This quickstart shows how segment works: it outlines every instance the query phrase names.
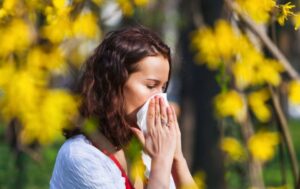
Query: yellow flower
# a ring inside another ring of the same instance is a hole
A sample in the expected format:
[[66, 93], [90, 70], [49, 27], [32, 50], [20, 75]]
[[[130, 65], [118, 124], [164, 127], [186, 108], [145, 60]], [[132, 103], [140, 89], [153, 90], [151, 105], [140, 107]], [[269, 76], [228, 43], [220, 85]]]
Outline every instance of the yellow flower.
[[17, 0], [4, 0], [2, 6], [2, 8], [6, 9], [8, 11], [12, 11], [15, 7], [17, 3]]
[[207, 28], [201, 29], [197, 31], [192, 34], [192, 47], [200, 53], [196, 57], [199, 62], [205, 62], [210, 69], [217, 69], [221, 63], [230, 62], [234, 57], [238, 51], [238, 46], [237, 44], [240, 38], [240, 36], [234, 32], [232, 28], [228, 22], [224, 20], [219, 20], [216, 24], [214, 30]]
[[131, 16], [133, 14], [134, 10], [132, 5], [130, 1], [128, 0], [117, 0], [117, 2], [120, 8], [125, 16]]
[[99, 36], [100, 32], [97, 22], [97, 18], [91, 12], [87, 12], [85, 13], [81, 13], [76, 19], [73, 24], [73, 31], [74, 35], [80, 37], [84, 37], [88, 38], [93, 39]]
[[240, 53], [237, 61], [232, 66], [232, 71], [235, 78], [235, 83], [239, 89], [244, 89], [250, 86], [259, 85], [266, 83], [269, 83], [274, 86], [278, 86], [281, 81], [281, 77], [280, 73], [284, 71], [283, 67], [278, 61], [271, 59], [267, 59], [257, 50], [252, 46], [244, 44], [245, 48], [240, 48]]
[[0, 11], [0, 20], [6, 17], [7, 15], [8, 17], [8, 13], [5, 9], [1, 8]]
[[267, 106], [266, 102], [270, 97], [269, 91], [266, 89], [261, 89], [261, 90], [250, 93], [250, 94], [248, 97], [248, 101], [251, 109], [254, 113], [257, 118], [262, 122], [266, 122], [270, 120], [271, 116], [271, 112], [269, 107]]
[[59, 138], [61, 135], [62, 129], [68, 127], [72, 120], [77, 114], [77, 110], [78, 106], [77, 99], [70, 94], [66, 91], [60, 90], [51, 90], [46, 93], [40, 104], [36, 107], [35, 111], [25, 113], [21, 120], [23, 124], [23, 128], [21, 132], [21, 141], [26, 144], [30, 144], [32, 142], [36, 140], [42, 144], [48, 144]]
[[238, 3], [241, 8], [241, 10], [248, 14], [251, 18], [257, 22], [262, 23], [264, 23], [268, 21], [270, 17], [270, 13], [272, 10], [276, 5], [276, 1], [274, 0], [236, 0], [237, 4]]
[[213, 32], [210, 28], [205, 28], [197, 31], [192, 34], [192, 46], [195, 50], [199, 51], [196, 57], [197, 62], [203, 63], [207, 63], [207, 65], [209, 68], [214, 70], [218, 68], [222, 61], [219, 56], [217, 50], [217, 46], [215, 38]]
[[26, 8], [28, 8], [28, 11], [32, 11], [27, 13], [29, 14], [39, 11], [43, 11], [44, 7], [49, 3], [47, 1], [33, 0], [28, 0], [24, 1], [26, 2]]
[[39, 103], [39, 99], [41, 98], [42, 92], [43, 87], [44, 89], [45, 81], [37, 81], [35, 77], [29, 72], [25, 70], [15, 72], [15, 73], [9, 77], [10, 79], [9, 83], [6, 88], [5, 86], [4, 95], [0, 106], [2, 106], [1, 111], [4, 118], [8, 120], [14, 117], [21, 117], [26, 112], [30, 112], [34, 111]]
[[300, 12], [296, 12], [298, 13], [294, 14], [292, 19], [295, 26], [296, 27], [294, 27], [296, 31], [299, 27], [300, 25]]
[[0, 52], [0, 56], [4, 57], [8, 55], [13, 52], [18, 52], [26, 50], [32, 42], [33, 38], [33, 36], [31, 32], [31, 27], [21, 19], [13, 19], [8, 25], [8, 26], [4, 28], [0, 28], [0, 42], [1, 40], [0, 47], [1, 51]]
[[245, 153], [242, 146], [239, 142], [239, 141], [232, 137], [226, 137], [222, 139], [221, 144], [221, 149], [228, 154], [228, 156], [231, 160], [236, 161], [240, 161], [245, 159]]
[[231, 26], [227, 21], [223, 20], [219, 20], [216, 24], [215, 29], [215, 34], [217, 45], [218, 50], [219, 54], [222, 58], [226, 60], [230, 60], [235, 54], [237, 52], [236, 48], [238, 47], [234, 45], [236, 44], [236, 42], [238, 39], [238, 34], [236, 34], [233, 30]]
[[284, 25], [285, 21], [286, 19], [287, 21], [287, 17], [294, 14], [293, 13], [293, 12], [290, 10], [296, 6], [294, 5], [292, 5], [291, 2], [289, 2], [283, 5], [279, 5], [279, 7], [281, 10], [281, 12], [277, 20], [279, 21], [277, 22], [281, 25]]
[[147, 4], [148, 6], [149, 0], [134, 0], [134, 4], [140, 7], [145, 7]]
[[241, 121], [245, 119], [246, 115], [246, 108], [243, 97], [237, 92], [233, 90], [231, 90], [231, 91], [217, 95], [214, 100], [215, 107], [218, 115], [222, 117], [232, 116], [236, 121]]
[[47, 15], [47, 21], [48, 21], [47, 25], [43, 26], [41, 29], [41, 35], [46, 38], [48, 38], [51, 42], [55, 43], [59, 43], [68, 38], [72, 37], [72, 24], [69, 15], [71, 9], [65, 9], [57, 14], [53, 11], [51, 7], [47, 7], [46, 9]]
[[203, 171], [200, 171], [196, 172], [193, 176], [194, 181], [195, 181], [197, 188], [196, 188], [193, 186], [183, 186], [183, 189], [205, 189], [206, 187], [205, 181], [206, 177], [205, 173]]
[[279, 136], [277, 133], [273, 132], [263, 131], [259, 131], [259, 132], [255, 134], [249, 139], [248, 144], [249, 151], [250, 151], [254, 158], [263, 162], [267, 161], [273, 158], [275, 153], [276, 147], [276, 146], [279, 142]]
[[288, 86], [288, 97], [291, 103], [294, 104], [300, 104], [300, 81], [296, 80], [294, 80], [290, 82]]
[[274, 86], [278, 86], [280, 84], [281, 80], [280, 72], [283, 70], [279, 69], [280, 67], [281, 66], [276, 66], [277, 63], [279, 65], [279, 63], [273, 60], [270, 60], [266, 59], [262, 61], [261, 64], [257, 65], [256, 70], [257, 70], [256, 75], [257, 83], [261, 83], [266, 82]]
[[0, 66], [0, 91], [2, 87], [2, 90], [8, 85], [11, 80], [11, 78], [13, 75], [15, 71], [15, 69], [14, 62], [5, 62], [4, 64]]
[[52, 3], [55, 8], [59, 11], [61, 11], [67, 8], [68, 6], [68, 1], [66, 0], [52, 0]]
[[33, 71], [50, 70], [50, 71], [57, 70], [60, 68], [63, 68], [65, 61], [64, 56], [60, 48], [54, 48], [46, 51], [46, 50], [41, 47], [36, 47], [31, 49], [27, 56], [27, 67], [28, 69]]
[[235, 82], [238, 88], [240, 89], [244, 89], [253, 84], [255, 76], [255, 73], [253, 69], [253, 66], [250, 64], [239, 62], [238, 62], [234, 64], [233, 63], [232, 68], [233, 74], [235, 78]]

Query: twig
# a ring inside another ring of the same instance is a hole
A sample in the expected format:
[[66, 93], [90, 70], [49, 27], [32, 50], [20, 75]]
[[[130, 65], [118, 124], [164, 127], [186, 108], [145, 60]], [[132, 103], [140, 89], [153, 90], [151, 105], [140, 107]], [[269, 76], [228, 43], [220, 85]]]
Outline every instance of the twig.
[[280, 130], [287, 148], [288, 150], [288, 154], [291, 161], [292, 167], [292, 171], [294, 179], [294, 183], [296, 187], [297, 178], [299, 177], [298, 163], [296, 154], [294, 149], [295, 149], [293, 144], [291, 136], [289, 130], [287, 120], [280, 105], [279, 99], [278, 95], [270, 85], [269, 87], [269, 91], [270, 89], [273, 104], [275, 109], [276, 115], [279, 121]]
[[[249, 151], [248, 150], [249, 157], [248, 161], [249, 175], [251, 186], [252, 187], [256, 188], [263, 189], [265, 188], [263, 179], [262, 174], [262, 164], [258, 161], [255, 160]], [[254, 133], [253, 126], [249, 118], [249, 115], [247, 115], [247, 118], [239, 124], [241, 124], [241, 129], [243, 137], [246, 143], [247, 144], [249, 140]]]

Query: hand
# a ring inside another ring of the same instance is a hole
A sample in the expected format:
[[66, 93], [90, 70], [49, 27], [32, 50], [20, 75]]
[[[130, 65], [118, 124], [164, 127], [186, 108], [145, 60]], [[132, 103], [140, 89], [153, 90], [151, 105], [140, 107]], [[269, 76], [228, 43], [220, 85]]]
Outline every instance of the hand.
[[143, 144], [145, 152], [149, 154], [152, 159], [158, 157], [166, 158], [171, 160], [173, 159], [176, 147], [176, 139], [177, 135], [176, 126], [176, 121], [171, 108], [169, 107], [167, 108], [160, 97], [156, 97], [151, 99], [148, 110], [147, 117], [147, 133], [144, 135], [139, 129], [135, 128], [131, 128], [142, 144]]

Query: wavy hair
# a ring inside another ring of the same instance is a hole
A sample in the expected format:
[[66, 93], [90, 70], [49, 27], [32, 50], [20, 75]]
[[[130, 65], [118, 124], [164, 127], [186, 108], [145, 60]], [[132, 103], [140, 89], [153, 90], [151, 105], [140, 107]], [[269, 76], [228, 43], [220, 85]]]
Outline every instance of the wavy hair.
[[[127, 144], [132, 136], [132, 133], [125, 118], [125, 113], [123, 89], [126, 82], [130, 74], [137, 71], [138, 67], [137, 63], [144, 58], [148, 56], [152, 56], [161, 55], [168, 59], [170, 70], [168, 76], [170, 80], [171, 70], [171, 61], [170, 48], [159, 38], [157, 34], [146, 28], [141, 26], [136, 27], [131, 27], [109, 32], [105, 37], [101, 44], [97, 47], [92, 55], [88, 59], [85, 64], [85, 68], [80, 79], [79, 91], [82, 98], [82, 103], [80, 109], [80, 113], [83, 118], [95, 117], [99, 123], [98, 129], [111, 143], [119, 149], [123, 146]], [[82, 133], [83, 128], [75, 128], [64, 133], [67, 138], [77, 134]]]

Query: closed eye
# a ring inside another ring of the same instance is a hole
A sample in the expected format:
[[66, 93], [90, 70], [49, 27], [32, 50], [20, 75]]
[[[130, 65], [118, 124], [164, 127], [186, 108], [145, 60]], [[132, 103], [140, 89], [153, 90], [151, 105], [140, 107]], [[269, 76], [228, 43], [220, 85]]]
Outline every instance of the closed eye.
[[156, 87], [157, 86], [149, 86], [148, 84], [147, 88], [152, 89]]

